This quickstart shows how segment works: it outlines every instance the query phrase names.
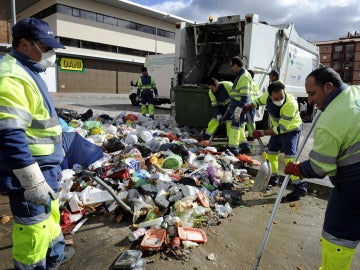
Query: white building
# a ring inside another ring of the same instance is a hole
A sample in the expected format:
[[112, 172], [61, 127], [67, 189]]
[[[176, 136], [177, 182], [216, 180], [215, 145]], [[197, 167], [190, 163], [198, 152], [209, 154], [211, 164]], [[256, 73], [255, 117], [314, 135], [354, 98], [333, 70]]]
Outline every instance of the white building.
[[118, 93], [124, 94], [129, 92], [131, 80], [136, 81], [144, 63], [146, 55], [169, 53], [174, 53], [175, 47], [175, 26], [177, 22], [189, 20], [161, 12], [124, 0], [29, 0], [27, 6], [21, 1], [22, 10], [16, 12], [16, 21], [28, 17], [35, 17], [48, 22], [61, 43], [65, 45], [66, 49], [57, 49], [58, 63], [57, 68], [47, 70], [47, 76], [55, 79], [50, 91], [67, 92], [108, 93]]

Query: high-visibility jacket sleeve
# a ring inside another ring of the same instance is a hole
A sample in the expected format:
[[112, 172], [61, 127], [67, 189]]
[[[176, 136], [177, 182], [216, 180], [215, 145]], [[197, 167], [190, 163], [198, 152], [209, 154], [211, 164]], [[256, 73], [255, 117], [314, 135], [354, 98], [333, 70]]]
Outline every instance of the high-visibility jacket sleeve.
[[263, 95], [253, 100], [252, 102], [256, 109], [257, 109], [261, 106], [267, 105], [266, 104], [267, 100], [269, 96], [268, 92], [266, 91]]
[[158, 96], [158, 92], [155, 80], [152, 76], [151, 79], [151, 84], [155, 95]]

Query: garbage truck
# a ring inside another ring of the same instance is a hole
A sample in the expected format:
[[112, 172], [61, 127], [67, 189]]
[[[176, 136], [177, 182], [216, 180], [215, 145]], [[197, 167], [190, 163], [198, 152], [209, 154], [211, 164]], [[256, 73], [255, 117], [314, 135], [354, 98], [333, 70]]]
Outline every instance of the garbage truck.
[[[174, 74], [175, 54], [170, 53], [168, 54], [162, 54], [150, 55], [146, 56], [144, 66], [147, 67], [148, 74], [154, 78], [157, 86], [159, 98], [155, 101], [155, 105], [167, 104], [171, 104], [170, 97], [170, 91], [172, 86], [174, 82]], [[136, 82], [131, 81], [131, 88], [129, 96], [132, 105], [139, 105], [136, 100], [137, 87]]]
[[[277, 25], [272, 25], [261, 20], [257, 14], [248, 14], [243, 18], [238, 15], [220, 17], [215, 21], [209, 18], [209, 22], [201, 24], [182, 22], [176, 24], [175, 47], [175, 85], [172, 89], [175, 107], [175, 118], [179, 124], [201, 127], [206, 127], [207, 123], [212, 116], [211, 106], [208, 97], [207, 81], [213, 77], [219, 80], [234, 81], [234, 75], [229, 63], [234, 56], [240, 56], [247, 68], [255, 72], [254, 81], [259, 84], [260, 96], [266, 91], [269, 83], [267, 74], [273, 69], [279, 70], [280, 78], [285, 84], [287, 92], [295, 96], [299, 104], [299, 109], [304, 120], [312, 120], [314, 113], [314, 107], [308, 104], [304, 83], [306, 76], [313, 70], [319, 66], [319, 52], [318, 47], [299, 36], [293, 23]], [[270, 124], [268, 115], [264, 108], [257, 110], [255, 119], [262, 128], [267, 128]]]

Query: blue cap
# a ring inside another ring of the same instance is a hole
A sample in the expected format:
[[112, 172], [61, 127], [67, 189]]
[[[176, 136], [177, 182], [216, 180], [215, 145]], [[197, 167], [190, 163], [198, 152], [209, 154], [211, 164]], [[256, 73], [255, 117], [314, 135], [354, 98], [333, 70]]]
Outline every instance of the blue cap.
[[47, 46], [51, 48], [66, 48], [57, 41], [48, 23], [39, 19], [33, 18], [25, 18], [16, 23], [12, 28], [12, 34], [13, 38], [23, 38], [33, 40], [38, 40]]

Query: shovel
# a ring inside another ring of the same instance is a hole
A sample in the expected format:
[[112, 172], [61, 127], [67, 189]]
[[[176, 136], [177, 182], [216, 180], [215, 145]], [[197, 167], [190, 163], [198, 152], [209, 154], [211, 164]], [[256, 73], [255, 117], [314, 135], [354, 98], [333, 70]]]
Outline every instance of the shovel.
[[[252, 188], [252, 191], [259, 191], [261, 192], [265, 190], [267, 186], [270, 179], [272, 173], [270, 164], [268, 160], [267, 161], [267, 156], [265, 151], [265, 147], [261, 139], [262, 138], [257, 139], [260, 145], [262, 154], [261, 155], [263, 160], [255, 178], [254, 184]], [[253, 131], [254, 130], [255, 130], [254, 126], [251, 120], [251, 117], [250, 112], [246, 112], [248, 123]]]

